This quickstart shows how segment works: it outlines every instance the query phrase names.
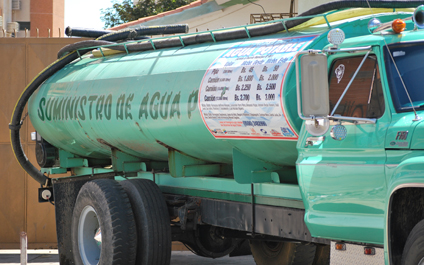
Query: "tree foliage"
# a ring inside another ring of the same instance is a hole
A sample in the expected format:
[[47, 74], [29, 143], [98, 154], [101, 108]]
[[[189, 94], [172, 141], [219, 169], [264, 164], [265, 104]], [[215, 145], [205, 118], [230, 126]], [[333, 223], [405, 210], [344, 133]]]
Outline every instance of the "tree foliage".
[[171, 10], [175, 9], [181, 6], [186, 5], [196, 0], [141, 0], [134, 6], [132, 0], [123, 0], [119, 2], [115, 0], [112, 7], [101, 10], [101, 19], [105, 24], [105, 28], [113, 27], [127, 22], [132, 21], [145, 17], [154, 15]]

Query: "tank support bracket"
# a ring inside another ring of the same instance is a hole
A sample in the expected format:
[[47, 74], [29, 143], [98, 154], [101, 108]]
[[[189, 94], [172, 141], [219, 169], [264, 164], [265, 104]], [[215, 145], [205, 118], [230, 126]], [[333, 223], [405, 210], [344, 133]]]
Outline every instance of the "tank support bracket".
[[211, 163], [207, 161], [202, 160], [186, 155], [173, 149], [169, 149], [168, 153], [168, 157], [170, 174], [174, 177], [181, 177], [204, 176], [213, 176], [223, 174], [226, 168], [223, 164]]
[[258, 183], [275, 182], [279, 183], [279, 176], [278, 172], [282, 170], [282, 167], [266, 162], [255, 159], [248, 156], [242, 153], [238, 149], [233, 149], [233, 166], [234, 178], [238, 183], [243, 184]]
[[118, 172], [122, 171], [125, 176], [126, 171], [127, 172], [147, 171], [146, 163], [143, 162], [141, 158], [130, 155], [113, 148], [112, 149], [112, 165], [115, 172]]
[[84, 158], [79, 157], [75, 155], [61, 149], [60, 148], [59, 153], [60, 167], [63, 168], [86, 167], [88, 167], [88, 160]]

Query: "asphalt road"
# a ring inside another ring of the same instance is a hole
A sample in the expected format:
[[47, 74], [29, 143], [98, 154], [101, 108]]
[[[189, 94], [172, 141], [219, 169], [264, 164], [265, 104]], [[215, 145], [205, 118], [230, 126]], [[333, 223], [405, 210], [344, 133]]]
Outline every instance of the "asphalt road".
[[[218, 259], [213, 259], [201, 257], [195, 255], [188, 251], [173, 251], [171, 259], [171, 265], [219, 265], [255, 265], [254, 259], [250, 256], [235, 257], [231, 258], [229, 257], [225, 257]], [[58, 258], [57, 250], [28, 250], [28, 264], [39, 265], [59, 265]], [[0, 250], [0, 265], [16, 265], [20, 264], [20, 254], [19, 250]]]

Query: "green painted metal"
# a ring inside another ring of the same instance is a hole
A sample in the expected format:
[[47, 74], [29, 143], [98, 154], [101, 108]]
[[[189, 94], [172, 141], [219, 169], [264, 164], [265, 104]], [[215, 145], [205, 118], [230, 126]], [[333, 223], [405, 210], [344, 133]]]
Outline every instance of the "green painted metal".
[[[359, 37], [346, 40], [340, 48], [373, 46], [373, 52], [377, 57], [382, 80], [385, 103], [385, 114], [374, 124], [360, 124], [346, 123], [347, 137], [342, 142], [331, 139], [330, 131], [325, 134], [325, 140], [319, 145], [305, 147], [306, 138], [310, 136], [306, 131], [302, 131], [298, 143], [299, 157], [297, 166], [299, 182], [306, 209], [305, 220], [313, 236], [357, 242], [363, 242], [383, 245], [385, 241], [385, 230], [388, 203], [392, 190], [399, 185], [407, 183], [424, 183], [421, 172], [423, 165], [421, 156], [423, 151], [414, 151], [410, 150], [415, 143], [418, 150], [421, 136], [417, 134], [423, 121], [413, 121], [415, 116], [412, 112], [406, 113], [396, 113], [393, 107], [389, 88], [387, 83], [384, 62], [383, 50], [386, 44], [421, 40], [424, 36], [424, 32], [415, 32], [411, 31], [396, 35]], [[395, 138], [400, 131], [409, 131], [410, 137], [401, 141]], [[329, 64], [335, 58], [354, 56], [358, 55], [343, 54], [329, 57]], [[419, 110], [418, 115], [422, 116], [424, 112]], [[412, 29], [410, 22], [407, 28]]]
[[58, 167], [54, 167], [50, 168], [42, 168], [39, 170], [43, 173], [48, 175], [61, 174], [67, 173], [67, 169], [66, 168]]
[[[346, 124], [347, 136], [342, 142], [332, 139], [329, 130], [325, 135], [325, 140], [319, 145], [305, 146], [304, 142], [309, 135], [304, 131], [298, 143], [298, 148], [300, 155], [298, 162], [298, 172], [299, 180], [307, 210], [305, 218], [312, 235], [320, 237], [324, 235], [327, 237], [355, 241], [382, 244], [384, 227], [386, 186], [384, 173], [386, 157], [385, 146], [385, 137], [390, 121], [390, 112], [386, 111], [384, 115], [378, 119], [377, 124]], [[379, 55], [380, 51], [378, 47], [373, 49], [374, 54]], [[353, 56], [345, 53], [345, 57]], [[329, 60], [333, 60], [330, 55]]]
[[123, 173], [129, 172], [146, 171], [147, 169], [146, 163], [143, 162], [140, 158], [130, 155], [129, 155], [118, 150], [113, 148], [111, 157], [112, 159], [112, 168], [113, 168], [115, 172], [125, 172]]
[[110, 173], [114, 171], [111, 169], [102, 168], [84, 167], [75, 167], [77, 168], [73, 168], [73, 173], [78, 176], [82, 176], [98, 174], [105, 173]]
[[[291, 38], [324, 32], [310, 44], [310, 48], [321, 48], [328, 43], [325, 35], [328, 27], [324, 26], [309, 30], [278, 34], [255, 38], [204, 44], [111, 56], [103, 58], [92, 58], [88, 56], [67, 66], [44, 83], [30, 101], [30, 118], [39, 133], [52, 144], [71, 153], [84, 157], [99, 158], [111, 158], [111, 146], [125, 153], [141, 158], [156, 161], [168, 161], [168, 149], [158, 142], [196, 158], [215, 163], [232, 163], [232, 149], [236, 148], [248, 156], [281, 166], [294, 165], [297, 158], [296, 141], [244, 140], [218, 140], [214, 138], [203, 123], [198, 107], [198, 91], [200, 83], [206, 71], [215, 59], [235, 43], [278, 38]], [[302, 122], [297, 115], [294, 84], [295, 76], [292, 66], [287, 71], [283, 94], [283, 102], [288, 121], [292, 124], [295, 132], [299, 133]], [[339, 25], [345, 30], [347, 36], [368, 34], [365, 26], [366, 20]], [[202, 148], [197, 148], [201, 142]]]
[[[222, 141], [214, 139], [203, 123], [197, 106], [198, 88], [206, 70], [216, 57], [233, 44], [230, 42], [224, 43], [205, 44], [179, 49], [167, 49], [150, 52], [114, 56], [103, 58], [86, 58], [68, 66], [48, 80], [32, 98], [30, 103], [32, 110], [30, 116], [40, 134], [52, 144], [67, 151], [84, 157], [107, 158], [111, 156], [110, 146], [114, 147], [125, 153], [145, 159], [168, 161], [168, 150], [159, 141], [174, 149], [206, 161], [218, 163], [231, 163], [233, 146], [251, 156], [277, 164], [293, 165], [297, 155], [294, 141], [285, 142], [228, 140]], [[300, 128], [301, 123], [294, 110], [288, 113], [296, 128]], [[56, 137], [57, 130], [61, 131], [60, 137]], [[287, 93], [294, 95], [294, 89]], [[201, 142], [203, 149], [197, 148]]]
[[278, 179], [278, 183], [280, 183], [277, 171], [283, 170], [282, 168], [273, 164], [258, 160], [245, 155], [234, 147], [233, 152], [233, 162], [234, 178], [238, 183], [243, 184], [252, 183], [273, 182], [273, 180]]
[[221, 167], [220, 164], [211, 164], [206, 161], [195, 158], [181, 153], [174, 150], [168, 150], [168, 157], [170, 174], [174, 177], [202, 176], [219, 175], [221, 171]]
[[60, 167], [63, 168], [85, 167], [88, 167], [88, 160], [85, 158], [83, 158], [63, 150], [64, 149], [59, 150]]
[[[234, 179], [213, 177], [198, 177], [176, 178], [167, 173], [159, 173], [143, 172], [139, 172], [137, 176], [139, 178], [154, 180], [164, 192], [175, 194], [183, 194], [200, 197], [211, 198], [251, 203], [251, 189], [250, 184], [239, 184]], [[303, 209], [303, 203], [301, 199], [300, 191], [298, 186], [293, 184], [254, 183], [255, 202], [259, 204], [290, 207]], [[118, 180], [124, 180], [124, 178], [118, 178]]]

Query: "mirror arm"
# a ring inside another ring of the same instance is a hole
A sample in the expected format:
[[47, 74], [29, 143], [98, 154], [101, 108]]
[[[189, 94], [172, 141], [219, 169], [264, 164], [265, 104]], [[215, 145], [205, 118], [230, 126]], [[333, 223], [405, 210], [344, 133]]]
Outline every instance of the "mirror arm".
[[375, 124], [377, 120], [378, 119], [372, 118], [359, 118], [355, 117], [337, 116], [332, 116], [330, 115], [326, 118], [329, 118], [331, 120], [344, 120], [356, 122], [363, 122]]
[[295, 58], [296, 78], [296, 84], [297, 100], [298, 116], [303, 120], [312, 120], [317, 118], [315, 117], [307, 117], [303, 116], [303, 114], [301, 110], [300, 88], [299, 68], [299, 64], [298, 59], [302, 54], [316, 53], [320, 53], [322, 51], [320, 50], [314, 50], [310, 49], [310, 50], [297, 53]]
[[359, 71], [364, 63], [366, 59], [371, 51], [368, 51], [366, 54], [358, 67], [355, 72], [348, 84], [338, 101], [332, 111], [330, 115], [331, 118], [334, 114], [339, 105], [350, 87]]

